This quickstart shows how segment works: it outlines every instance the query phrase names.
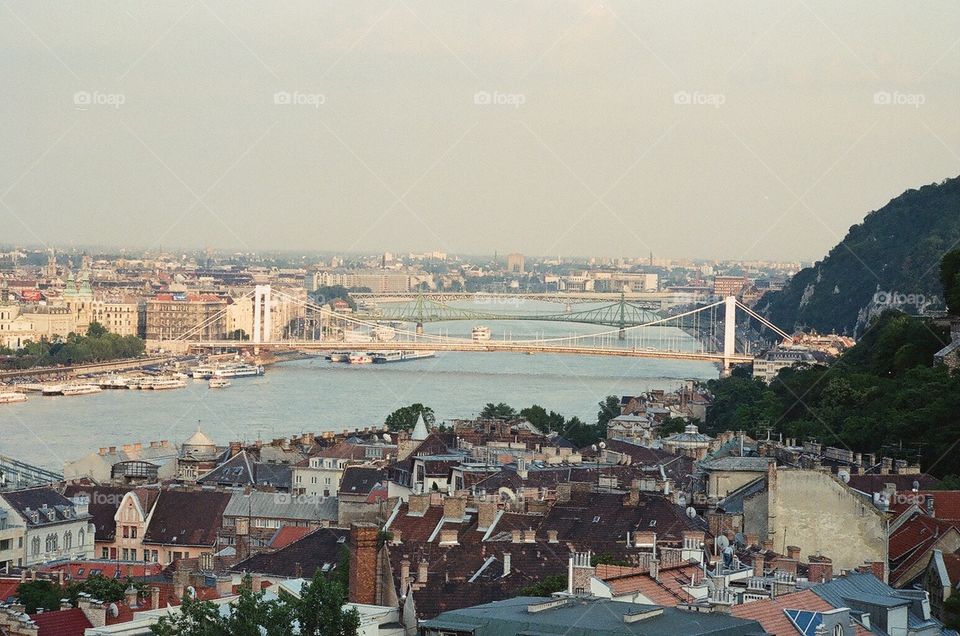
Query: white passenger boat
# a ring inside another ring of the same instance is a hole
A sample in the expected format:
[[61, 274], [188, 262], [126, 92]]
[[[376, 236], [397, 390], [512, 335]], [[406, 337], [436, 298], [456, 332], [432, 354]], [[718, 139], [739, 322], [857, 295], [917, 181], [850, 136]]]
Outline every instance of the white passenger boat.
[[186, 382], [181, 379], [169, 377], [159, 377], [157, 378], [146, 378], [139, 383], [139, 388], [146, 390], [165, 390], [182, 388], [186, 387]]
[[330, 362], [348, 362], [349, 358], [350, 352], [336, 351], [332, 352], [327, 356]]
[[476, 342], [480, 342], [489, 341], [492, 333], [490, 328], [482, 325], [478, 325], [473, 328], [471, 334], [472, 340]]
[[45, 396], [54, 396], [63, 395], [64, 385], [44, 385], [41, 390], [41, 394]]
[[214, 371], [212, 377], [227, 378], [231, 378], [257, 376], [264, 374], [264, 367], [240, 362], [236, 363], [227, 363], [222, 365], [218, 365]]
[[18, 402], [22, 402], [27, 401], [27, 397], [24, 393], [10, 392], [4, 392], [0, 394], [0, 404], [13, 403]]
[[369, 364], [373, 362], [373, 358], [367, 353], [363, 352], [354, 352], [349, 355], [348, 360], [350, 364]]
[[71, 385], [63, 386], [61, 394], [65, 396], [71, 396], [84, 395], [101, 392], [102, 390], [99, 386], [92, 384], [79, 384], [77, 385]]
[[214, 377], [209, 380], [208, 387], [211, 389], [226, 388], [231, 386], [231, 382], [227, 379], [219, 377]]

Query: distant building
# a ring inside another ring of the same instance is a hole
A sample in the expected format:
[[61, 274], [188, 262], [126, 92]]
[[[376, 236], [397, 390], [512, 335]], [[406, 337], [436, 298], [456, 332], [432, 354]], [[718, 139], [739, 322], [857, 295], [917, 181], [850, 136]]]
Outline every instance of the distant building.
[[213, 294], [177, 293], [160, 293], [146, 302], [146, 340], [151, 341], [173, 340], [182, 336], [190, 340], [216, 340], [225, 338], [227, 322], [225, 312], [229, 302], [224, 298]]
[[55, 560], [93, 557], [95, 529], [88, 511], [89, 499], [81, 498], [72, 501], [51, 488], [41, 487], [0, 493], [0, 508], [5, 514], [5, 525], [9, 528], [20, 528], [19, 535], [16, 539], [17, 550], [16, 565], [31, 566]]
[[354, 270], [336, 271], [322, 270], [306, 275], [305, 286], [308, 291], [313, 291], [320, 287], [329, 286], [341, 286], [348, 289], [359, 288], [368, 288], [374, 293], [408, 292], [411, 288], [411, 278], [409, 274], [382, 270]]
[[729, 296], [739, 296], [750, 284], [750, 280], [742, 276], [718, 276], [714, 277], [713, 294], [716, 296], [722, 298]]
[[826, 364], [830, 358], [822, 352], [798, 348], [776, 348], [768, 351], [754, 360], [753, 369], [753, 376], [768, 383], [776, 377], [780, 370], [798, 365]]
[[515, 274], [523, 274], [525, 270], [525, 259], [523, 254], [517, 253], [512, 253], [507, 255], [507, 272]]

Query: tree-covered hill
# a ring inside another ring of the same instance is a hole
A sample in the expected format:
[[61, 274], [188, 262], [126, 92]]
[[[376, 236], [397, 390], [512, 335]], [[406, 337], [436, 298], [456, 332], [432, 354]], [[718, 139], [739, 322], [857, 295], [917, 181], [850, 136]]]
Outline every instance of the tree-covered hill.
[[914, 190], [909, 190], [867, 216], [863, 222], [850, 228], [845, 238], [821, 261], [797, 273], [782, 290], [766, 294], [759, 302], [758, 309], [774, 322], [788, 330], [801, 327], [826, 332], [853, 334], [862, 329], [872, 317], [887, 309], [896, 309], [909, 314], [917, 314], [945, 308], [939, 278], [939, 262], [944, 253], [960, 241], [960, 176]]

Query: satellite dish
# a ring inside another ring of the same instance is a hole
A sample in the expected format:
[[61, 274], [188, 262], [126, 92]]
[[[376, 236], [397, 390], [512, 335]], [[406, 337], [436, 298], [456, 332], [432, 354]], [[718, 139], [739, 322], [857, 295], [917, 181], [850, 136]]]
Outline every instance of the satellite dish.
[[599, 444], [599, 447], [602, 449], [606, 448], [606, 446], [605, 442], [601, 441]]
[[111, 616], [115, 618], [119, 615], [119, 609], [116, 603], [111, 603], [108, 609]]
[[598, 446], [595, 444], [594, 443], [591, 447], [593, 451], [597, 451], [598, 450]]
[[382, 437], [384, 441], [385, 441], [391, 444], [392, 440], [391, 436], [387, 433], [383, 433]]
[[196, 592], [195, 588], [192, 586], [188, 586], [187, 590], [187, 593], [191, 599], [195, 599], [197, 595]]
[[735, 534], [734, 540], [735, 544], [739, 546], [745, 546], [746, 544], [745, 536], [739, 532]]
[[694, 507], [690, 506], [686, 508], [686, 513], [688, 517], [692, 519], [697, 517], [697, 513]]
[[677, 504], [682, 507], [686, 505], [686, 498], [685, 494], [681, 493], [678, 496], [677, 500]]
[[850, 479], [850, 475], [849, 471], [842, 470], [844, 471], [838, 471], [838, 478], [845, 483], [849, 483]]
[[914, 480], [912, 484], [912, 488], [913, 492], [917, 492], [919, 490], [920, 486], [920, 485], [919, 481], [915, 480]]
[[725, 535], [719, 535], [716, 539], [716, 545], [721, 551], [725, 549], [731, 544]]

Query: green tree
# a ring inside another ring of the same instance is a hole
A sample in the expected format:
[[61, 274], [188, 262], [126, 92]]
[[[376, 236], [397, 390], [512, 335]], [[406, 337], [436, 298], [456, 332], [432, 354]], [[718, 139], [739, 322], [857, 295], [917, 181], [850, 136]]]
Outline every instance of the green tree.
[[481, 411], [480, 414], [480, 418], [493, 419], [514, 419], [517, 415], [516, 410], [510, 406], [502, 402], [497, 404], [491, 403], [487, 403]]
[[253, 591], [250, 576], [245, 576], [241, 584], [238, 598], [231, 603], [230, 612], [225, 616], [221, 616], [217, 622], [217, 627], [223, 634], [231, 636], [293, 636], [294, 611], [292, 607], [279, 599], [271, 601], [265, 600], [265, 591]]
[[51, 581], [45, 580], [34, 580], [27, 582], [20, 583], [17, 588], [17, 597], [24, 606], [28, 614], [36, 613], [38, 609], [51, 610], [59, 609], [62, 588]]
[[428, 428], [432, 427], [435, 421], [435, 417], [432, 408], [425, 406], [419, 402], [397, 409], [386, 418], [385, 423], [390, 431], [408, 431], [413, 429], [420, 415], [422, 415]]
[[602, 401], [598, 403], [599, 409], [597, 416], [597, 424], [605, 429], [609, 421], [619, 416], [621, 413], [620, 401], [618, 397], [614, 395], [609, 395]]
[[355, 608], [344, 612], [346, 594], [344, 589], [337, 581], [329, 581], [318, 568], [310, 582], [303, 586], [299, 600], [294, 603], [294, 615], [299, 623], [301, 636], [357, 636], [360, 620], [359, 614]]
[[86, 334], [88, 338], [100, 338], [106, 335], [108, 331], [103, 325], [98, 322], [94, 321], [89, 324]]
[[561, 415], [553, 411], [547, 412], [541, 405], [533, 405], [520, 411], [520, 416], [532, 424], [538, 430], [544, 433], [548, 433], [552, 431], [563, 431], [566, 419]]
[[543, 597], [547, 597], [553, 594], [567, 589], [567, 579], [566, 575], [550, 575], [538, 581], [519, 590], [519, 595], [524, 596]]
[[185, 592], [178, 612], [160, 618], [150, 629], [155, 636], [228, 636], [220, 627], [220, 618], [218, 606], [212, 602], [193, 599]]
[[943, 287], [946, 304], [950, 313], [956, 315], [960, 315], [960, 248], [949, 251], [941, 260], [940, 265], [940, 280]]

